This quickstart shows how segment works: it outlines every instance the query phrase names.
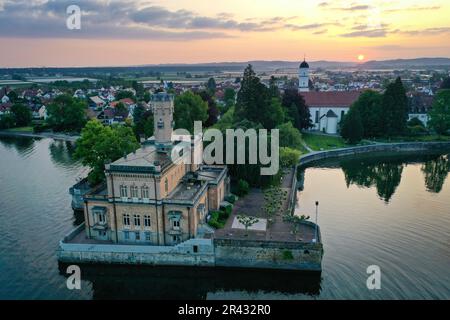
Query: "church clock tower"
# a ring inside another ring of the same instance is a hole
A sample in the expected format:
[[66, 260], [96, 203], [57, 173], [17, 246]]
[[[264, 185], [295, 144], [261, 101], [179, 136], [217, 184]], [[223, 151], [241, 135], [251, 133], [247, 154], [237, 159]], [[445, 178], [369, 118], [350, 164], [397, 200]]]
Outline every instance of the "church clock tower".
[[299, 92], [309, 92], [309, 65], [304, 58], [304, 61], [300, 64], [299, 71], [299, 89], [298, 87]]

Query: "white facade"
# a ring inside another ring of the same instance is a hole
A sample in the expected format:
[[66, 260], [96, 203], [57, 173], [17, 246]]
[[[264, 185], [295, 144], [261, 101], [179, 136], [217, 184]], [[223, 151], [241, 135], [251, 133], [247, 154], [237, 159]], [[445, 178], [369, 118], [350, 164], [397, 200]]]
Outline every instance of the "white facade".
[[300, 66], [299, 71], [299, 89], [298, 87], [299, 92], [309, 92], [309, 65], [308, 65], [305, 60]]
[[427, 127], [429, 119], [429, 118], [428, 114], [422, 113], [409, 113], [408, 116], [408, 121], [409, 121], [415, 118], [419, 119], [423, 124]]
[[[336, 134], [338, 130], [339, 124], [345, 114], [349, 111], [349, 107], [309, 107], [312, 122], [313, 126], [312, 130], [321, 131], [330, 134]], [[328, 112], [331, 111], [337, 116], [335, 117], [327, 117]]]

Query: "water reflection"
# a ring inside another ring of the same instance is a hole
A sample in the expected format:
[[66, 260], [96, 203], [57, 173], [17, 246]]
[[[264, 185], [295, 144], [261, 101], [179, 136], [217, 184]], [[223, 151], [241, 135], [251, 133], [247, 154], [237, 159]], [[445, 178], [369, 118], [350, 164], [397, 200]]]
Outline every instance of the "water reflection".
[[34, 149], [35, 141], [39, 141], [41, 139], [39, 138], [20, 137], [10, 136], [12, 137], [6, 136], [2, 136], [0, 140], [0, 142], [5, 148], [9, 149], [13, 149], [17, 151], [21, 156], [25, 157], [29, 155], [33, 150]]
[[64, 167], [71, 166], [77, 162], [73, 158], [73, 154], [75, 151], [75, 143], [68, 141], [57, 140], [53, 140], [49, 145], [49, 149], [52, 162], [56, 165], [60, 165]]
[[422, 171], [425, 176], [425, 184], [428, 191], [436, 193], [440, 193], [441, 192], [446, 179], [450, 170], [450, 163], [448, 155], [442, 155], [436, 157], [436, 158], [425, 162], [422, 167]]
[[368, 188], [372, 187], [376, 187], [379, 197], [386, 202], [390, 201], [400, 183], [403, 170], [403, 163], [390, 162], [380, 163], [373, 163], [370, 159], [367, 162], [363, 161], [358, 164], [353, 162], [342, 162], [342, 169], [344, 173], [346, 182], [348, 188], [351, 184], [355, 184], [359, 186]]
[[[379, 197], [387, 203], [389, 203], [401, 182], [403, 170], [409, 164], [418, 163], [422, 163], [422, 171], [424, 175], [425, 184], [429, 192], [440, 193], [450, 170], [450, 161], [448, 155], [430, 153], [418, 154], [398, 154], [378, 153], [376, 154], [359, 156], [358, 158], [329, 159], [318, 164], [312, 164], [321, 167], [336, 168], [341, 167], [344, 174], [347, 187], [354, 185], [365, 188], [370, 188], [375, 187]], [[303, 177], [305, 170], [299, 170], [299, 177]]]
[[[187, 299], [202, 300], [208, 298], [208, 294], [228, 292], [267, 293], [276, 295], [289, 294], [303, 294], [309, 296], [318, 296], [321, 289], [321, 275], [317, 273], [303, 273], [273, 270], [259, 270], [204, 268], [174, 267], [126, 266], [114, 265], [80, 265], [83, 279], [91, 284], [92, 288], [93, 299], [155, 299], [159, 300], [172, 299]], [[60, 263], [59, 268], [62, 275], [66, 275], [67, 264]]]

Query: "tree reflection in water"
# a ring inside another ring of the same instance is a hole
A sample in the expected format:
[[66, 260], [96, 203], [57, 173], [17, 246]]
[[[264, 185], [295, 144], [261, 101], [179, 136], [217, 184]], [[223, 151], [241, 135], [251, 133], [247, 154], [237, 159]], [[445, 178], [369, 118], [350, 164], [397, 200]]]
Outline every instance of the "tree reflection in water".
[[434, 193], [438, 193], [442, 191], [443, 186], [450, 170], [450, 161], [448, 155], [442, 155], [430, 160], [425, 162], [422, 166], [422, 171], [425, 177], [425, 183], [427, 190]]
[[[324, 160], [311, 165], [317, 167], [341, 168], [344, 174], [347, 187], [353, 184], [362, 187], [368, 188], [375, 187], [380, 198], [389, 204], [401, 181], [403, 170], [408, 164], [421, 164], [424, 175], [426, 188], [430, 192], [437, 193], [441, 192], [447, 177], [450, 170], [450, 160], [448, 154], [437, 153], [406, 154], [379, 153], [375, 154], [362, 155], [354, 158], [332, 159]], [[303, 170], [299, 170], [299, 177], [302, 177]]]
[[348, 187], [352, 184], [364, 187], [376, 187], [379, 197], [388, 203], [391, 199], [400, 183], [404, 165], [403, 161], [396, 159], [389, 161], [378, 162], [379, 160], [374, 161], [370, 160], [342, 162], [342, 169], [344, 173], [346, 182]]

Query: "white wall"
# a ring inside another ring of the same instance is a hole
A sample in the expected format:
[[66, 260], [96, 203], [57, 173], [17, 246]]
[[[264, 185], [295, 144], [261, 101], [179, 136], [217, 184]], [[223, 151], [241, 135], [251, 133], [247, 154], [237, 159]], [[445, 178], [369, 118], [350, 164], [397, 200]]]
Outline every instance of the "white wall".
[[[321, 130], [320, 125], [320, 119], [322, 116], [327, 114], [329, 110], [331, 110], [338, 116], [337, 121], [338, 126], [341, 120], [342, 120], [341, 113], [343, 112], [346, 114], [349, 110], [349, 108], [338, 107], [338, 108], [333, 107], [329, 108], [325, 107], [317, 108], [312, 107], [314, 108], [309, 108], [311, 116], [311, 119], [314, 126], [311, 130]], [[318, 119], [319, 117], [319, 121], [317, 124], [316, 121], [316, 114], [317, 110], [319, 112]]]

